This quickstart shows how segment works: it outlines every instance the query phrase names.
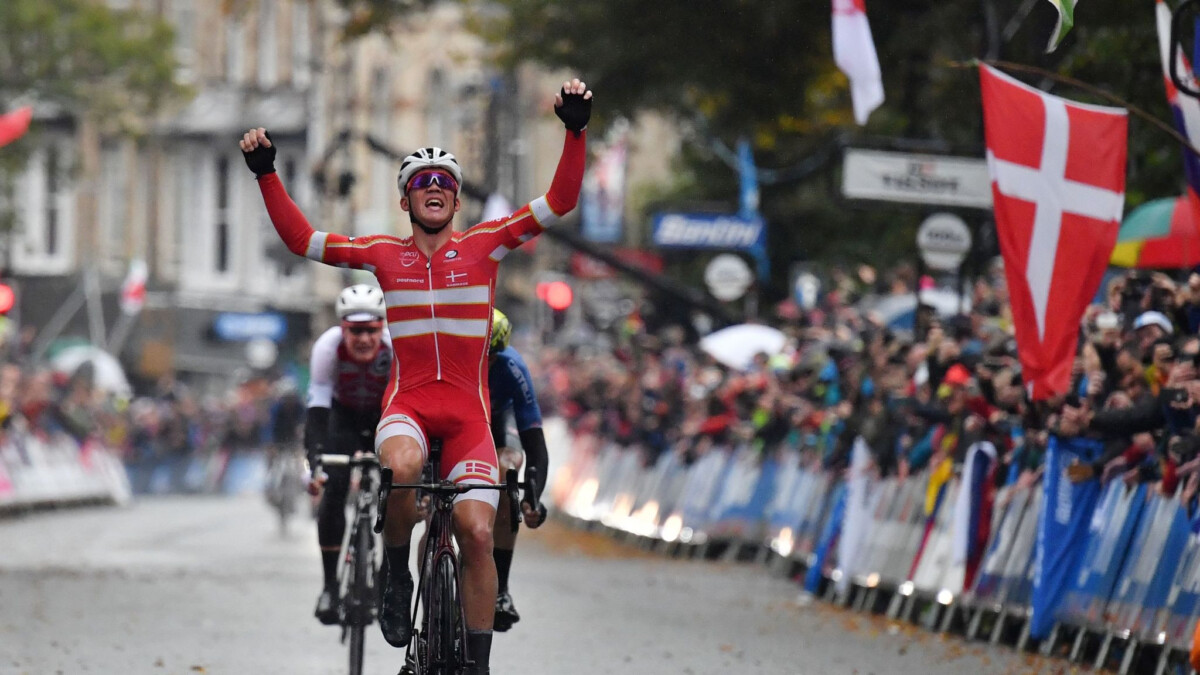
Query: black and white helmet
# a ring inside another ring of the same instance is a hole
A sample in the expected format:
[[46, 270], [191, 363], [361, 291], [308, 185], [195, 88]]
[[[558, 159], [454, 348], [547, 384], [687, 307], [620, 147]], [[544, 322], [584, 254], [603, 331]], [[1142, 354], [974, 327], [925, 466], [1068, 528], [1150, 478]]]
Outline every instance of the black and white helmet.
[[414, 175], [421, 170], [431, 168], [440, 168], [449, 172], [458, 184], [462, 185], [462, 176], [460, 167], [454, 155], [437, 147], [420, 148], [405, 158], [402, 162], [398, 178], [398, 188], [402, 195], [406, 193], [406, 187]]
[[383, 320], [386, 316], [386, 305], [384, 295], [380, 289], [367, 284], [357, 284], [345, 288], [339, 295], [335, 304], [336, 313], [340, 320], [352, 322], [359, 322]]

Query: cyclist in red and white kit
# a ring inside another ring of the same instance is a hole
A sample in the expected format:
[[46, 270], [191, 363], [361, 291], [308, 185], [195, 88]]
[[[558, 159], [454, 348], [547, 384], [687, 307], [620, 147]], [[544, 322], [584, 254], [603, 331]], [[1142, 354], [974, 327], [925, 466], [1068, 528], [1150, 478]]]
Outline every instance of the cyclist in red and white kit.
[[[377, 235], [356, 238], [314, 230], [287, 194], [273, 167], [275, 150], [263, 128], [249, 130], [239, 143], [248, 165], [257, 177], [271, 220], [290, 251], [332, 265], [371, 270], [385, 293], [389, 326], [397, 359], [392, 375], [376, 437], [376, 447], [382, 463], [393, 470], [395, 482], [416, 482], [426, 458], [429, 436], [444, 440], [443, 474], [455, 482], [497, 483], [499, 471], [491, 433], [487, 373], [488, 344], [498, 263], [510, 252], [576, 207], [582, 182], [592, 94], [578, 78], [565, 83], [555, 98], [555, 111], [568, 129], [559, 163], [548, 192], [510, 215], [457, 233], [449, 226], [461, 206], [458, 195], [462, 172], [453, 156], [438, 148], [421, 149], [403, 160], [398, 179], [402, 209], [409, 212], [414, 235], [405, 238]], [[453, 521], [463, 563], [463, 603], [474, 674], [488, 673], [497, 580], [491, 537], [498, 493], [489, 490], [464, 493], [454, 508]], [[404, 647], [411, 637], [410, 610], [413, 583], [408, 565], [412, 528], [420, 518], [414, 496], [394, 491], [389, 499], [385, 539], [388, 561], [380, 619], [384, 636], [393, 646]]]
[[[310, 359], [310, 381], [308, 389], [304, 441], [310, 467], [317, 467], [316, 457], [322, 454], [352, 454], [358, 451], [374, 451], [374, 438], [394, 360], [392, 344], [385, 326], [386, 306], [382, 291], [365, 283], [346, 287], [339, 295], [334, 307], [341, 324], [330, 328], [312, 344]], [[323, 565], [323, 589], [318, 599], [315, 615], [322, 624], [333, 625], [339, 623], [337, 561], [346, 525], [345, 509], [350, 480], [350, 468], [345, 466], [322, 467], [323, 475], [315, 475], [309, 486], [310, 493], [321, 494], [317, 517], [318, 542]]]

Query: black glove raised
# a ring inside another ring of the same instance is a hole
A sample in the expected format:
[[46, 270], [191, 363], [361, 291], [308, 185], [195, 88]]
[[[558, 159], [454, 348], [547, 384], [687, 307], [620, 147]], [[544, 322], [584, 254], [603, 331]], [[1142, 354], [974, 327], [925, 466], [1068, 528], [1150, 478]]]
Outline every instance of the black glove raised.
[[574, 132], [578, 135], [587, 125], [590, 118], [592, 102], [591, 98], [584, 98], [584, 94], [577, 94], [567, 93], [564, 88], [559, 92], [564, 104], [555, 107], [555, 113], [563, 122], [567, 129]]
[[[275, 172], [274, 162], [276, 154], [276, 147], [273, 140], [270, 147], [260, 145], [252, 151], [248, 152], [243, 151], [243, 155], [247, 165], [253, 173], [260, 177]], [[265, 133], [267, 140], [271, 140], [269, 132]]]

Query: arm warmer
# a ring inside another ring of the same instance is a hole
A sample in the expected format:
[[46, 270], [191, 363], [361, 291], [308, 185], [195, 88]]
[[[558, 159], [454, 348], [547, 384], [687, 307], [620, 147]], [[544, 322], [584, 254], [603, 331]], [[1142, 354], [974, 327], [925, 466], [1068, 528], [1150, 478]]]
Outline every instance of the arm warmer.
[[539, 426], [518, 432], [526, 456], [527, 466], [537, 469], [538, 483], [534, 496], [536, 504], [539, 500], [547, 482], [548, 472], [548, 453], [543, 431]]
[[332, 409], [325, 407], [311, 407], [307, 409], [304, 436], [304, 445], [311, 465], [315, 463], [314, 457], [325, 452], [329, 434], [329, 423]]

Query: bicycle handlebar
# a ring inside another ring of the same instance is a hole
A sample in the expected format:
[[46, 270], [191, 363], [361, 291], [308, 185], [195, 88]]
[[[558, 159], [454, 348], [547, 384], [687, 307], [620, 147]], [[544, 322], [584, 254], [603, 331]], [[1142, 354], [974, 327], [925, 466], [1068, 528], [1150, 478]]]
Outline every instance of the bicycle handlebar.
[[354, 456], [342, 454], [321, 454], [316, 457], [318, 465], [342, 466], [360, 466], [379, 465], [379, 460], [377, 455], [371, 454], [363, 454]]
[[[440, 495], [451, 494], [462, 494], [475, 489], [507, 490], [509, 497], [510, 521], [513, 533], [517, 531], [522, 521], [520, 503], [526, 504], [539, 513], [541, 520], [545, 520], [546, 508], [540, 501], [535, 501], [538, 484], [538, 473], [536, 467], [529, 467], [526, 471], [526, 481], [518, 482], [516, 469], [509, 469], [504, 483], [492, 485], [474, 483], [456, 484], [448, 481], [420, 483], [392, 483], [392, 469], [380, 465], [378, 456], [371, 452], [353, 455], [337, 454], [321, 454], [316, 457], [318, 466], [381, 466], [381, 478], [379, 490], [379, 508], [374, 529], [376, 533], [382, 532], [386, 515], [386, 501], [391, 489], [417, 489]], [[518, 500], [518, 488], [524, 488], [524, 497]]]

